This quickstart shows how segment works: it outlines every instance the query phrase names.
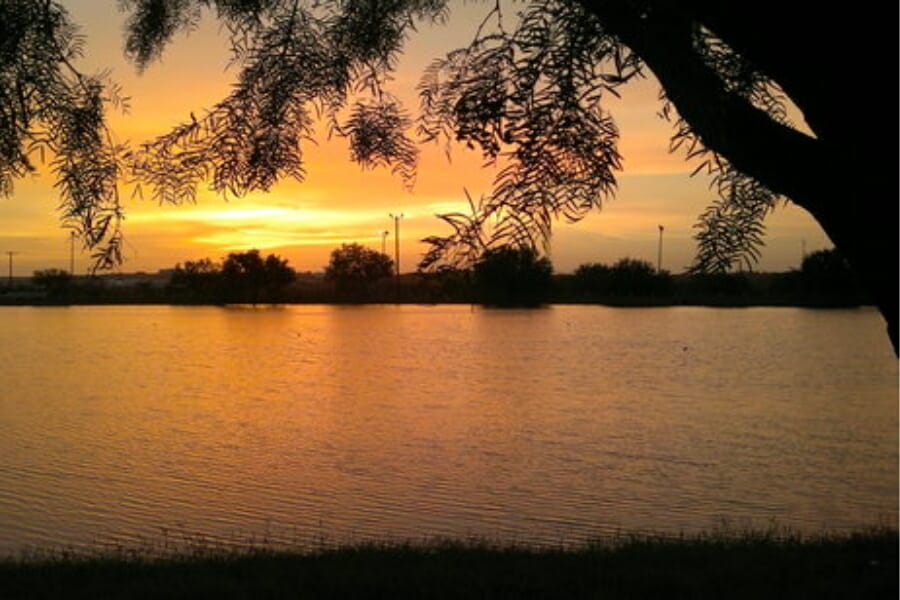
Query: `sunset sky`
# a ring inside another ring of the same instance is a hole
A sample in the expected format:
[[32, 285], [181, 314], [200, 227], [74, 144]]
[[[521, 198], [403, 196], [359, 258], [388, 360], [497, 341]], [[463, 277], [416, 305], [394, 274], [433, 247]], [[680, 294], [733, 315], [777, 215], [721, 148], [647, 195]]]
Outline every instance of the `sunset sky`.
[[[401, 228], [401, 264], [403, 271], [413, 270], [425, 248], [418, 239], [447, 231], [433, 214], [465, 208], [464, 188], [474, 196], [489, 192], [494, 170], [482, 168], [479, 156], [460, 147], [455, 149], [449, 164], [438, 146], [423, 146], [417, 182], [412, 192], [405, 190], [400, 179], [385, 171], [364, 171], [349, 160], [346, 145], [323, 137], [318, 145], [305, 148], [308, 176], [306, 182], [284, 181], [269, 192], [228, 201], [204, 190], [195, 206], [158, 206], [148, 200], [133, 199], [127, 203], [125, 271], [151, 271], [207, 256], [217, 260], [231, 251], [255, 248], [285, 256], [298, 271], [321, 271], [331, 250], [343, 243], [358, 242], [380, 250], [379, 230], [390, 229], [389, 248], [393, 248], [393, 229], [388, 212], [404, 212]], [[621, 100], [610, 98], [606, 106], [620, 126], [624, 171], [619, 174], [619, 192], [600, 211], [575, 225], [560, 223], [555, 229], [551, 255], [557, 272], [569, 272], [584, 262], [612, 262], [626, 255], [655, 262], [659, 223], [665, 226], [663, 267], [677, 273], [690, 264], [694, 251], [692, 224], [713, 196], [704, 177], [688, 177], [692, 167], [679, 156], [666, 153], [671, 128], [658, 117], [657, 83], [650, 79], [628, 86]], [[236, 71], [227, 69], [227, 40], [210, 18], [190, 36], [179, 35], [161, 59], [141, 75], [122, 57], [122, 16], [115, 0], [70, 0], [66, 3], [88, 39], [87, 54], [80, 66], [89, 73], [107, 67], [130, 99], [130, 114], [111, 117], [116, 136], [136, 144], [164, 131], [225, 96]], [[16, 251], [15, 275], [23, 276], [42, 268], [68, 268], [68, 232], [60, 228], [55, 208], [59, 202], [48, 167], [39, 176], [18, 182], [13, 198], [0, 199], [0, 251]], [[450, 49], [466, 44], [487, 8], [479, 3], [460, 3], [447, 26], [425, 26], [410, 41], [392, 90], [416, 110], [415, 85], [424, 66]], [[782, 270], [799, 266], [802, 243], [808, 251], [831, 246], [826, 236], [805, 212], [792, 206], [780, 208], [768, 222], [768, 233], [759, 270]], [[76, 271], [84, 272], [90, 261], [86, 252], [76, 256]]]

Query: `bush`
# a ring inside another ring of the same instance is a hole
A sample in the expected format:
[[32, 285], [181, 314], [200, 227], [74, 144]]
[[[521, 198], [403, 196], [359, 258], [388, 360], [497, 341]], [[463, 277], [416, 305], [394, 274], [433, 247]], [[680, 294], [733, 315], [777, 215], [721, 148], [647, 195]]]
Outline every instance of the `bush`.
[[58, 299], [66, 296], [71, 292], [72, 282], [72, 275], [67, 271], [52, 268], [50, 269], [34, 271], [32, 281], [35, 286], [42, 288], [46, 291], [48, 297]]
[[552, 265], [547, 258], [539, 258], [534, 250], [528, 247], [518, 248], [510, 246], [503, 246], [498, 248], [487, 250], [474, 266], [474, 280], [476, 293], [480, 302], [486, 304], [510, 306], [528, 306], [539, 305], [547, 300], [552, 284]]
[[368, 295], [371, 285], [381, 279], [390, 277], [393, 272], [393, 261], [385, 254], [367, 248], [359, 244], [344, 244], [339, 248], [332, 251], [329, 264], [325, 267], [325, 279], [334, 283], [336, 291], [342, 295], [361, 299]]
[[574, 287], [576, 291], [582, 294], [597, 295], [603, 295], [609, 292], [611, 285], [611, 270], [609, 266], [601, 263], [589, 263], [580, 265], [576, 270], [574, 274]]
[[671, 292], [672, 284], [671, 275], [667, 272], [657, 273], [655, 268], [648, 261], [630, 258], [622, 258], [611, 267], [609, 276], [611, 293], [619, 295], [636, 296], [661, 296]]
[[804, 258], [801, 268], [800, 284], [804, 290], [825, 295], [841, 295], [854, 296], [858, 294], [859, 286], [848, 262], [837, 249], [815, 251]]

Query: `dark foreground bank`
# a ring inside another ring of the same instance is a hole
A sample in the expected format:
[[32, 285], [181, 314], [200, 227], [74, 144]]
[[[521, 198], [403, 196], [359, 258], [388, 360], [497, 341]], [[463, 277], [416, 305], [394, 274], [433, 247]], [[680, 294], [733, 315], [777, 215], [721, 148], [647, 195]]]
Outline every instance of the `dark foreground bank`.
[[479, 597], [638, 598], [898, 598], [898, 531], [880, 530], [841, 537], [799, 538], [758, 534], [738, 536], [703, 536], [679, 539], [621, 538], [574, 550], [540, 550], [454, 542], [417, 545], [367, 545], [306, 553], [280, 552], [259, 549], [228, 552], [200, 549], [164, 559], [126, 553], [97, 557], [52, 555], [0, 562], [0, 593], [5, 598], [217, 598], [380, 597], [475, 598]]

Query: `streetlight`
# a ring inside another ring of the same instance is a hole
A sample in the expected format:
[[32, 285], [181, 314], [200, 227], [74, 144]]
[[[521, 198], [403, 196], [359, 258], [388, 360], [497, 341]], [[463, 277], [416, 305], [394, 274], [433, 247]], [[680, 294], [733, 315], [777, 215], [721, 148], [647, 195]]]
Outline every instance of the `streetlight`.
[[382, 230], [378, 232], [381, 237], [381, 252], [382, 254], [386, 254], [386, 238], [389, 234], [389, 230]]
[[664, 225], [658, 225], [659, 232], [658, 253], [658, 261], [657, 272], [660, 273], [661, 271], [662, 255], [663, 243], [663, 239]]
[[69, 263], [70, 269], [70, 274], [73, 278], [75, 274], [74, 263], [74, 256], [75, 238], [76, 236], [75, 231], [70, 231], [70, 265]]
[[19, 254], [19, 252], [13, 251], [5, 251], [8, 256], [8, 284], [9, 288], [12, 288], [12, 283], [13, 261], [13, 257], [15, 254]]
[[399, 277], [400, 273], [400, 249], [399, 224], [401, 219], [405, 217], [403, 213], [396, 214], [389, 213], [389, 217], [394, 220], [395, 232], [395, 258], [396, 276]]

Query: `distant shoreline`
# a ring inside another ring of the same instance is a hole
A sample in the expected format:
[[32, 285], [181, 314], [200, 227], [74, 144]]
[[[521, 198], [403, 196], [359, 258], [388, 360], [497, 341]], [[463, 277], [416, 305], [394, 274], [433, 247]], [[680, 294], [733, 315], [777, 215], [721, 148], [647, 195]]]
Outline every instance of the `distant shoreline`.
[[[304, 301], [298, 300], [279, 302], [257, 302], [255, 306], [296, 306], [319, 305], [347, 306], [402, 305], [426, 306], [449, 305], [473, 305], [489, 308], [539, 308], [549, 306], [603, 306], [613, 308], [659, 308], [682, 307], [731, 308], [749, 308], [760, 307], [781, 308], [838, 309], [876, 308], [869, 303], [850, 303], [822, 301], [815, 302], [765, 301], [739, 301], [724, 299], [711, 299], [707, 301], [671, 301], [663, 299], [620, 299], [605, 301], [552, 300], [536, 305], [495, 304], [458, 300], [437, 301], [405, 300], [314, 300]], [[0, 307], [24, 307], [111, 306], [198, 306], [223, 307], [237, 305], [250, 305], [253, 303], [237, 302], [168, 301], [131, 299], [101, 299], [68, 301], [46, 300], [11, 300], [0, 297]]]
[[819, 308], [847, 308], [867, 305], [869, 299], [859, 286], [845, 277], [818, 276], [798, 272], [776, 273], [741, 273], [710, 275], [678, 275], [658, 274], [647, 269], [613, 276], [606, 272], [592, 275], [556, 274], [544, 282], [539, 289], [487, 288], [466, 272], [410, 273], [352, 286], [344, 286], [313, 273], [298, 274], [289, 282], [271, 286], [264, 283], [232, 285], [220, 278], [199, 275], [174, 277], [170, 273], [70, 277], [64, 273], [38, 278], [13, 280], [12, 286], [0, 284], [0, 305], [103, 305], [146, 304], [161, 305], [296, 304], [478, 304], [490, 306], [535, 306], [545, 304], [577, 304], [628, 307], [704, 306], [719, 307], [781, 306]]

